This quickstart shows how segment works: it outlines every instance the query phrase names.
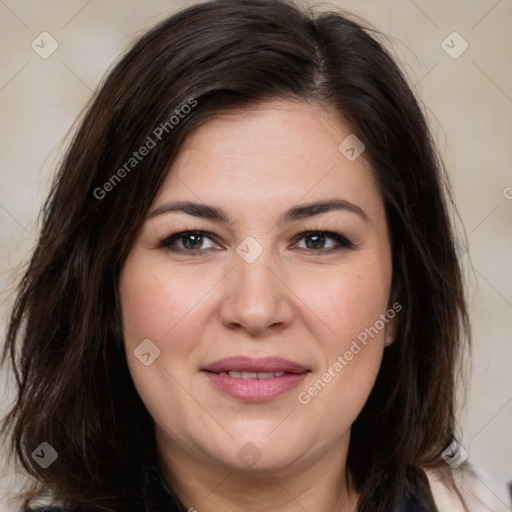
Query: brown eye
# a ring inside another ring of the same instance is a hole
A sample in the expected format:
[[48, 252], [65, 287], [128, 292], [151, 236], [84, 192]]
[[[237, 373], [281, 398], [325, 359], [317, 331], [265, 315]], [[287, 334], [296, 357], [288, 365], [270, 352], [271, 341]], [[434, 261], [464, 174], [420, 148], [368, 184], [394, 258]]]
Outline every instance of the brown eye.
[[183, 246], [187, 249], [199, 249], [203, 241], [203, 237], [202, 235], [194, 234], [188, 234], [181, 237], [181, 240], [183, 240]]
[[297, 240], [305, 240], [305, 246], [298, 248], [316, 252], [330, 252], [344, 248], [351, 249], [356, 246], [345, 237], [340, 234], [326, 231], [309, 231], [301, 234], [297, 237]]
[[[215, 244], [211, 236], [205, 232], [201, 231], [188, 231], [174, 234], [161, 241], [159, 245], [166, 248], [171, 251], [176, 252], [190, 252], [203, 251], [207, 249], [218, 248], [220, 247], [216, 244]], [[209, 241], [210, 245], [205, 246]]]
[[322, 248], [325, 246], [326, 238], [324, 234], [316, 234], [312, 235], [308, 235], [306, 238], [306, 245], [308, 249], [313, 249]]

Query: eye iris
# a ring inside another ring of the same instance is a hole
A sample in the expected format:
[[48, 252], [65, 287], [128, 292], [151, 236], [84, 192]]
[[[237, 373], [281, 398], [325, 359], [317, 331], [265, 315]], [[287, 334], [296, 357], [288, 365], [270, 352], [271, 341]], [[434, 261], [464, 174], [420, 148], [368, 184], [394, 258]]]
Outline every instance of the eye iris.
[[[314, 234], [312, 235], [308, 235], [306, 239], [306, 244], [308, 248], [313, 249], [317, 248], [324, 245], [325, 241], [325, 235], [321, 234]], [[313, 242], [312, 244], [309, 242]]]
[[[184, 247], [188, 249], [195, 249], [199, 247], [200, 247], [202, 240], [202, 236], [198, 234], [189, 234], [184, 237], [183, 236], [184, 243]], [[192, 240], [193, 242], [191, 243], [188, 242]]]

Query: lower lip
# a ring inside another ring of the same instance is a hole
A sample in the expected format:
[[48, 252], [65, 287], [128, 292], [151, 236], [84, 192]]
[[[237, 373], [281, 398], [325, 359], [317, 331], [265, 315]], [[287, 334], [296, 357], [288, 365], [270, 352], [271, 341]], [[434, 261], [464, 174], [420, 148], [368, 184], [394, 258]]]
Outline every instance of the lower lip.
[[217, 389], [235, 398], [243, 401], [256, 402], [268, 401], [298, 386], [305, 378], [308, 372], [296, 374], [286, 373], [283, 376], [266, 379], [243, 379], [230, 377], [229, 375], [221, 375], [210, 372], [204, 372]]

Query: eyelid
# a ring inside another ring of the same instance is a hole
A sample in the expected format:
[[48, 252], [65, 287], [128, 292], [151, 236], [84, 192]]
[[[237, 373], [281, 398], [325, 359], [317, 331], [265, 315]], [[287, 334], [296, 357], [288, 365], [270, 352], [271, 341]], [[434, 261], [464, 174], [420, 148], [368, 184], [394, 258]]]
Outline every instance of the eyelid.
[[[328, 249], [319, 249], [297, 248], [291, 250], [299, 250], [317, 254], [328, 254], [342, 250], [354, 250], [359, 246], [353, 242], [347, 237], [338, 232], [321, 229], [305, 229], [294, 237], [292, 241], [294, 245], [299, 241], [309, 236], [320, 234], [334, 241], [337, 245]], [[158, 248], [164, 248], [175, 253], [187, 253], [193, 255], [203, 254], [213, 248], [203, 249], [185, 249], [172, 247], [172, 243], [183, 238], [187, 235], [196, 234], [209, 239], [215, 244], [220, 245], [215, 235], [207, 231], [199, 229], [185, 229], [180, 231], [177, 231], [159, 241]]]
[[297, 241], [309, 236], [317, 234], [323, 234], [326, 238], [330, 238], [336, 242], [339, 246], [329, 249], [321, 250], [311, 249], [301, 249], [313, 253], [328, 253], [343, 249], [354, 249], [358, 246], [347, 237], [338, 232], [322, 229], [306, 229], [297, 235], [294, 239], [294, 243], [297, 243]]
[[216, 240], [216, 236], [207, 231], [199, 229], [184, 229], [176, 232], [160, 240], [157, 247], [165, 248], [172, 251], [177, 252], [195, 253], [199, 252], [203, 252], [207, 249], [185, 249], [177, 248], [171, 249], [171, 243], [184, 237], [191, 234], [196, 234], [209, 239], [216, 244], [220, 245]]

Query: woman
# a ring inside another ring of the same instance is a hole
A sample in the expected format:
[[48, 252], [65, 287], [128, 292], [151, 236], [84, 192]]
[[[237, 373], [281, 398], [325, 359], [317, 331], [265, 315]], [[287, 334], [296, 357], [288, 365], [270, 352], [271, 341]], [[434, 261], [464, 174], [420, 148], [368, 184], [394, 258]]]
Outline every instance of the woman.
[[110, 73], [84, 117], [62, 165], [43, 211], [44, 221], [38, 243], [20, 287], [7, 335], [4, 361], [10, 356], [16, 372], [19, 398], [3, 422], [21, 467], [40, 481], [22, 496], [24, 510], [48, 488], [58, 510], [150, 511], [167, 510], [297, 510], [370, 512], [448, 510], [434, 489], [447, 487], [452, 509], [470, 510], [455, 482], [467, 464], [464, 450], [456, 443], [455, 389], [470, 336], [462, 279], [449, 218], [450, 196], [423, 114], [397, 65], [370, 32], [339, 13], [312, 15], [283, 0], [219, 0], [194, 6], [169, 18], [142, 37]]

